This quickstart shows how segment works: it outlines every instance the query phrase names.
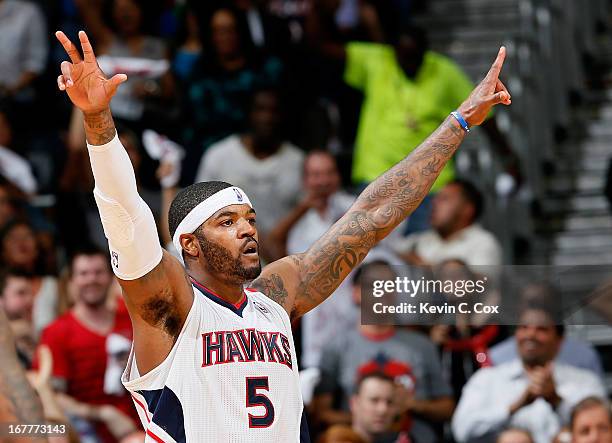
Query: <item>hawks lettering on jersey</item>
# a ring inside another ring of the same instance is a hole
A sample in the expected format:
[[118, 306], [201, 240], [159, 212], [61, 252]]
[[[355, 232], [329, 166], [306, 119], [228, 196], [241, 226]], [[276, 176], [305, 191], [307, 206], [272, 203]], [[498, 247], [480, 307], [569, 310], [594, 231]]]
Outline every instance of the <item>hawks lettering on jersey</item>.
[[203, 340], [203, 360], [202, 367], [207, 367], [212, 365], [241, 362], [252, 362], [256, 361], [280, 363], [292, 369], [292, 357], [289, 340], [282, 332], [269, 332], [259, 331], [251, 328], [232, 331], [221, 331], [209, 332], [202, 334]]

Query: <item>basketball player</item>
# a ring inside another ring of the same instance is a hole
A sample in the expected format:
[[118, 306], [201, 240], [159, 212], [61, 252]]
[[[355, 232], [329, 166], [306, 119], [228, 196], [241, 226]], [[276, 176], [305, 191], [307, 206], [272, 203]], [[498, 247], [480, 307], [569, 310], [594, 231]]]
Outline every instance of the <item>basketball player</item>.
[[459, 146], [470, 126], [480, 124], [495, 104], [510, 104], [510, 95], [498, 78], [506, 52], [502, 47], [490, 71], [454, 115], [449, 117], [419, 148], [368, 186], [348, 212], [305, 253], [284, 258], [261, 269], [255, 211], [244, 191], [224, 182], [199, 182], [178, 193], [169, 210], [169, 225], [174, 245], [184, 258], [184, 265], [161, 249], [152, 213], [138, 194], [130, 161], [118, 139], [108, 103], [127, 76], [119, 73], [108, 80], [99, 68], [87, 35], [82, 30], [79, 35], [83, 56], [61, 31], [56, 34], [72, 61], [62, 61], [58, 86], [84, 114], [84, 123], [95, 184], [94, 194], [109, 244], [112, 267], [121, 284], [134, 329], [133, 348], [122, 380], [131, 393], [150, 442], [298, 442], [305, 427], [301, 419], [303, 409], [290, 322], [323, 302], [368, 252], [414, 210], [429, 190], [440, 171]]

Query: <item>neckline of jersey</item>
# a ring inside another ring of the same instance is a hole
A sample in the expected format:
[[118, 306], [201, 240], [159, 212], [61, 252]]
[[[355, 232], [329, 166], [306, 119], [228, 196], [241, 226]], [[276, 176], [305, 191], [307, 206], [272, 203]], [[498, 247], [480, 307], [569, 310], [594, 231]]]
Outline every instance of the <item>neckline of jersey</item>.
[[243, 291], [243, 297], [236, 303], [232, 303], [226, 300], [216, 293], [191, 277], [190, 278], [192, 284], [205, 296], [214, 302], [230, 310], [238, 315], [242, 318], [242, 313], [248, 302], [246, 291]]

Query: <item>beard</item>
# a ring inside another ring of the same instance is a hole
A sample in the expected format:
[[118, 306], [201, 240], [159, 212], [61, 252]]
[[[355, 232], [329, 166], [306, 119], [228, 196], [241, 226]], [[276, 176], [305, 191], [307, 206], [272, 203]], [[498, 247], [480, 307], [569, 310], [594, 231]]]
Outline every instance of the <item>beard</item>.
[[207, 270], [213, 274], [220, 275], [223, 280], [240, 283], [241, 284], [255, 279], [261, 272], [261, 264], [259, 259], [257, 265], [249, 267], [245, 267], [240, 258], [234, 258], [229, 250], [222, 246], [214, 242], [209, 241], [200, 231], [194, 234], [199, 243], [206, 262]]

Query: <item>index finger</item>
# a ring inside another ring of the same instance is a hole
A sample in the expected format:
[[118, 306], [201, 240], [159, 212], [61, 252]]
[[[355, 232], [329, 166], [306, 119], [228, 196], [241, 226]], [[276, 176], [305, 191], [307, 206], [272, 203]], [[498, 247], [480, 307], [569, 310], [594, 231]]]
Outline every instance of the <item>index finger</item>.
[[83, 52], [85, 62], [95, 62], [95, 55], [91, 44], [86, 33], [80, 30], [78, 34], [81, 45]]
[[503, 45], [500, 49], [496, 58], [485, 78], [486, 80], [490, 80], [497, 81], [503, 65], [506, 55], [506, 49]]
[[61, 31], [57, 31], [55, 34], [57, 38], [62, 45], [65, 50], [73, 63], [80, 63], [81, 59], [80, 55], [76, 47], [65, 34]]

